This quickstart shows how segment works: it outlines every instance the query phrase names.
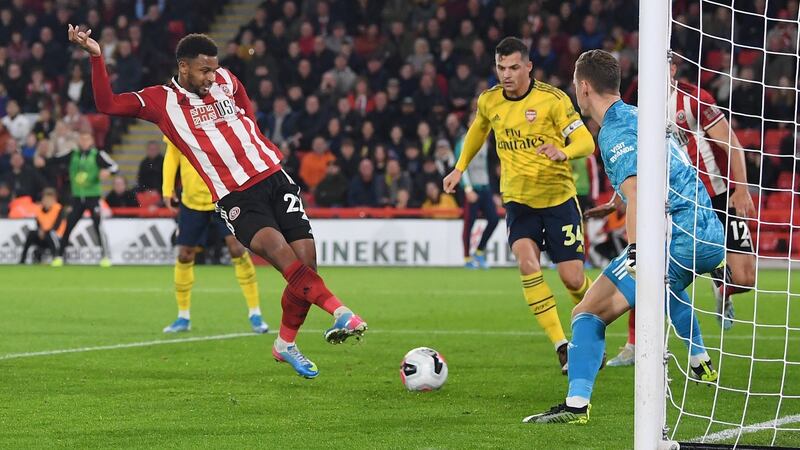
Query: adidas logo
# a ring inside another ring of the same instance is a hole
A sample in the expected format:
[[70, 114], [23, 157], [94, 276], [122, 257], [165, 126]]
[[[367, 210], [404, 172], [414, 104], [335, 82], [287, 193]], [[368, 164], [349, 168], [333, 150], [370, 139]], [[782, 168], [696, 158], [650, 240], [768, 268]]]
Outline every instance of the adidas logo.
[[19, 260], [23, 246], [29, 232], [34, 229], [30, 225], [26, 223], [9, 236], [7, 240], [0, 245], [0, 263], [12, 263], [16, 264]]
[[171, 244], [167, 242], [167, 241], [155, 225], [151, 225], [146, 231], [138, 236], [138, 238], [129, 244], [129, 248], [141, 248], [162, 247], [171, 248]]
[[500, 117], [499, 114], [496, 114], [492, 119], [492, 121], [498, 121], [502, 119]]

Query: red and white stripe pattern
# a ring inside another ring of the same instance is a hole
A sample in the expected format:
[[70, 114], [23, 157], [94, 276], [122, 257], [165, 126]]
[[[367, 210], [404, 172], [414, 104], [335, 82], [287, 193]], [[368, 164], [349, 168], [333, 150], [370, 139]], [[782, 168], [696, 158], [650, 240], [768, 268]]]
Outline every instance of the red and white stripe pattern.
[[716, 102], [708, 92], [694, 85], [683, 82], [678, 82], [671, 92], [669, 104], [670, 130], [674, 137], [684, 148], [693, 164], [697, 167], [699, 175], [711, 197], [726, 193], [728, 185], [728, 153], [721, 147], [707, 137], [706, 130], [712, 127], [724, 117], [722, 111], [716, 107]]
[[145, 109], [161, 109], [157, 114], [161, 117], [158, 125], [165, 134], [187, 157], [209, 187], [215, 202], [233, 191], [242, 190], [266, 178], [280, 169], [280, 152], [274, 144], [264, 137], [254, 122], [245, 112], [244, 105], [237, 105], [234, 96], [238, 89], [244, 89], [240, 82], [227, 69], [219, 68], [216, 72], [216, 80], [205, 97], [201, 97], [183, 88], [174, 80], [168, 85], [149, 87], [136, 94]]

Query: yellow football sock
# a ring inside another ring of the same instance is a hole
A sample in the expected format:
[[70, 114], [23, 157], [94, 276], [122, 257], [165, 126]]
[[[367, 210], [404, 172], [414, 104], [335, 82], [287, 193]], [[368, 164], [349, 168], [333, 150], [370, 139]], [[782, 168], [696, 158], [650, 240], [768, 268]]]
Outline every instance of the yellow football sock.
[[587, 275], [585, 275], [584, 281], [581, 287], [575, 291], [568, 289], [570, 296], [572, 297], [573, 303], [577, 305], [582, 300], [592, 283], [592, 279]]
[[183, 263], [179, 261], [176, 261], [174, 272], [175, 294], [178, 306], [179, 312], [189, 312], [191, 301], [191, 291], [194, 281], [194, 272], [193, 270], [194, 262]]
[[245, 253], [240, 258], [232, 258], [232, 260], [237, 280], [240, 285], [248, 306], [251, 312], [260, 307], [260, 303], [256, 273], [255, 268], [249, 253]]
[[544, 330], [553, 344], [557, 344], [566, 340], [564, 332], [559, 318], [557, 312], [556, 303], [552, 292], [544, 280], [541, 271], [528, 275], [521, 275], [521, 279], [523, 287], [523, 292], [525, 299], [535, 316], [539, 324]]

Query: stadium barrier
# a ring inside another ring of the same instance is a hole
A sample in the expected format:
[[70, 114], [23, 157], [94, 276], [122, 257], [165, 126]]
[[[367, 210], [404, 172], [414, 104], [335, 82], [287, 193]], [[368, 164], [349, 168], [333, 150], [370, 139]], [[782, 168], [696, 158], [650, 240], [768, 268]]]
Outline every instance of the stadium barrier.
[[[323, 218], [310, 210], [319, 263], [324, 266], [423, 266], [456, 267], [464, 264], [461, 240], [462, 221], [457, 219], [383, 218]], [[174, 219], [162, 217], [138, 218], [115, 218], [104, 219], [102, 227], [109, 243], [112, 263], [120, 265], [148, 265], [173, 264], [176, 253], [172, 240], [176, 227]], [[18, 263], [26, 234], [36, 226], [32, 219], [0, 219], [0, 264], [13, 264]], [[72, 234], [66, 256], [67, 261], [74, 264], [96, 264], [100, 258], [100, 242], [93, 230], [89, 219], [84, 218], [78, 224]], [[515, 266], [515, 261], [506, 241], [504, 223], [495, 230], [487, 248], [487, 260], [494, 266]], [[344, 212], [340, 210], [330, 215], [362, 217], [371, 217], [369, 209]], [[485, 226], [484, 220], [478, 220], [472, 230], [473, 247], [477, 242]]]

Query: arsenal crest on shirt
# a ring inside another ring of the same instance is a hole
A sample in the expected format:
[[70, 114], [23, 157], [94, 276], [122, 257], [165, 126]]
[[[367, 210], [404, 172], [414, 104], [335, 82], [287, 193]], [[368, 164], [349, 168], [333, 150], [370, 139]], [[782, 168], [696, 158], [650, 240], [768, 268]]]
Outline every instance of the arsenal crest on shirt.
[[530, 109], [529, 109], [525, 111], [525, 116], [526, 120], [530, 123], [534, 122], [537, 116], [537, 114], [536, 110]]

